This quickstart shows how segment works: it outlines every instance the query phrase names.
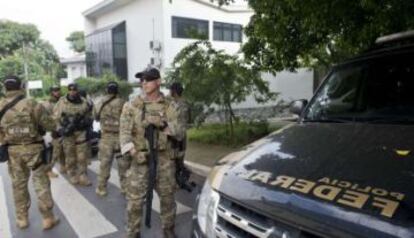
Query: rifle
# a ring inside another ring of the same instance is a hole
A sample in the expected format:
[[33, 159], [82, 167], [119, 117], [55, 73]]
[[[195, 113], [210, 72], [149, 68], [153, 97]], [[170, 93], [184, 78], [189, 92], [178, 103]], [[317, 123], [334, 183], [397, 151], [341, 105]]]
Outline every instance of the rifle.
[[191, 176], [191, 171], [186, 168], [184, 164], [184, 155], [179, 155], [180, 152], [185, 152], [186, 148], [186, 139], [182, 140], [178, 140], [172, 136], [168, 136], [168, 140], [170, 141], [172, 149], [174, 150], [174, 156], [176, 167], [175, 177], [177, 184], [181, 190], [182, 189], [183, 189], [191, 193], [193, 189], [196, 185], [194, 182], [189, 182], [189, 180]]
[[152, 201], [153, 199], [153, 191], [155, 187], [157, 171], [158, 154], [158, 150], [157, 146], [158, 142], [158, 132], [156, 126], [150, 123], [145, 129], [145, 138], [147, 139], [149, 146], [149, 158], [148, 162], [149, 166], [148, 185], [146, 196], [146, 209], [145, 220], [145, 224], [149, 229], [151, 226]]
[[189, 182], [190, 177], [191, 175], [191, 171], [184, 166], [184, 160], [182, 159], [177, 159], [175, 160], [176, 166], [176, 171], [175, 176], [178, 187], [185, 190], [190, 193], [191, 193], [193, 189], [196, 185], [194, 182]]

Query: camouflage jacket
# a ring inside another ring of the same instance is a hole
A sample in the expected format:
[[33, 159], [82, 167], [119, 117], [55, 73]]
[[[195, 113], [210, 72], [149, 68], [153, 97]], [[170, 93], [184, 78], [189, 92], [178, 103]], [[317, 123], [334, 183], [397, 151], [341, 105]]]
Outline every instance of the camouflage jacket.
[[[42, 135], [45, 131], [52, 130], [54, 125], [52, 117], [42, 105], [33, 99], [24, 98], [13, 107], [6, 112], [0, 122], [0, 139], [2, 143], [17, 144], [29, 144], [42, 141]], [[0, 108], [2, 108], [18, 96], [25, 93], [19, 90], [20, 91], [10, 91], [6, 93], [6, 97], [0, 100]]]
[[92, 118], [92, 114], [91, 109], [86, 100], [87, 99], [81, 98], [81, 103], [73, 103], [68, 100], [66, 96], [65, 96], [60, 98], [60, 99], [55, 106], [53, 110], [53, 118], [57, 124], [58, 129], [60, 127], [63, 121], [65, 116], [73, 116], [80, 115], [86, 118]]
[[43, 107], [47, 110], [50, 115], [53, 115], [53, 111], [54, 107], [57, 103], [58, 101], [59, 100], [52, 96], [48, 99], [50, 100], [44, 101], [42, 103]]
[[174, 108], [174, 112], [176, 119], [177, 117], [176, 132], [176, 139], [180, 141], [184, 140], [186, 137], [186, 131], [188, 127], [189, 117], [189, 106], [187, 102], [182, 98], [177, 98], [179, 99], [172, 99], [172, 108]]
[[[112, 100], [113, 95], [106, 95], [97, 106], [94, 110], [94, 118], [98, 121], [100, 121], [100, 124], [102, 133], [119, 133], [120, 119], [123, 107], [125, 100], [117, 96]], [[107, 100], [111, 100], [109, 103], [104, 103], [109, 101]]]
[[[125, 154], [133, 148], [138, 151], [146, 151], [148, 148], [147, 142], [144, 136], [146, 123], [146, 117], [151, 116], [158, 116], [162, 117], [161, 119], [167, 123], [170, 132], [170, 136], [176, 138], [180, 133], [180, 125], [177, 111], [177, 106], [168, 98], [166, 98], [162, 94], [158, 101], [149, 101], [141, 96], [139, 96], [124, 105], [121, 116], [120, 123], [120, 141], [122, 154]], [[168, 141], [167, 136], [164, 132], [159, 133], [158, 146], [158, 150], [168, 150]]]

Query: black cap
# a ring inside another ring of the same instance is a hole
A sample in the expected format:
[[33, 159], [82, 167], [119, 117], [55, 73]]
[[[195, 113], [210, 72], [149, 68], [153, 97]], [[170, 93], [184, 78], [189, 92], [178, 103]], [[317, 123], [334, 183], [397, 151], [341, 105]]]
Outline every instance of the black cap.
[[22, 84], [21, 80], [18, 76], [12, 75], [5, 77], [3, 83], [4, 81], [4, 85], [7, 91], [8, 90], [17, 90], [21, 88], [21, 84]]
[[107, 93], [112, 94], [117, 94], [118, 92], [118, 83], [114, 81], [111, 81], [107, 83]]
[[78, 85], [75, 83], [72, 83], [68, 84], [68, 89], [70, 90], [71, 89], [78, 90]]
[[137, 78], [144, 79], [148, 81], [156, 80], [157, 79], [161, 78], [159, 70], [151, 67], [146, 69], [141, 72], [136, 73], [135, 76]]
[[54, 85], [50, 87], [49, 90], [51, 92], [56, 91], [60, 91], [61, 90], [60, 86]]
[[183, 92], [183, 88], [182, 84], [178, 82], [175, 82], [171, 84], [169, 88], [172, 91], [176, 93], [180, 96], [181, 96]]

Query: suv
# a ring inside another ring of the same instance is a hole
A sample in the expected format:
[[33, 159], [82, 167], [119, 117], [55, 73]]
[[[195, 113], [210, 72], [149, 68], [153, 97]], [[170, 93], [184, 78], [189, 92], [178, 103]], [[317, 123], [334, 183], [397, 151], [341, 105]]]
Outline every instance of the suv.
[[306, 100], [293, 102], [291, 110], [300, 115], [298, 122], [287, 126], [248, 146], [223, 158], [211, 171], [198, 198], [193, 224], [192, 237], [224, 238], [247, 237], [269, 238], [361, 237], [414, 237], [414, 32], [407, 32], [377, 39], [375, 48], [359, 56], [334, 67], [308, 104]]

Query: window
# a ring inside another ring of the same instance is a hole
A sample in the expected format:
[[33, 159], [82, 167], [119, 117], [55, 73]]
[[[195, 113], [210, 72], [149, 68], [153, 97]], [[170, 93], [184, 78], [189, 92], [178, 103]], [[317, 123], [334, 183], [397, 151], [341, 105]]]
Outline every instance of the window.
[[214, 22], [214, 28], [213, 39], [217, 41], [223, 41], [238, 42], [242, 42], [242, 26], [243, 25], [218, 22]]
[[98, 30], [86, 37], [86, 54], [87, 72], [88, 76], [100, 77], [106, 71], [110, 71], [122, 79], [127, 79], [127, 54], [126, 31], [126, 23], [122, 22]]
[[209, 37], [209, 25], [208, 21], [204, 20], [192, 19], [188, 18], [176, 17], [172, 17], [172, 37], [175, 38], [185, 38], [204, 39], [208, 39]]

